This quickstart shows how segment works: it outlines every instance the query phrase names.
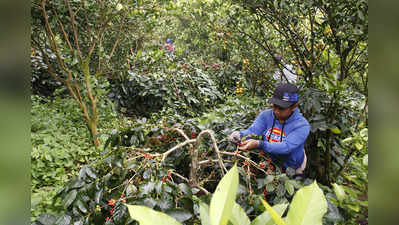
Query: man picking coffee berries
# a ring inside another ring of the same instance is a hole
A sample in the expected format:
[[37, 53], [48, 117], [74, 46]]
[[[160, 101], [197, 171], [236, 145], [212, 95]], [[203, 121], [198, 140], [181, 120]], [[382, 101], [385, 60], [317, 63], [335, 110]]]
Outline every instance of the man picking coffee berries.
[[272, 109], [268, 109], [261, 112], [257, 117], [253, 123], [248, 129], [240, 131], [235, 131], [230, 135], [229, 140], [237, 144], [241, 141], [241, 137], [253, 134], [262, 136], [262, 140], [248, 139], [240, 143], [239, 150], [248, 150], [257, 148], [270, 155], [273, 161], [282, 162], [283, 171], [290, 167], [296, 170], [296, 174], [303, 174], [307, 161], [304, 149], [304, 145], [310, 130], [310, 125], [300, 112], [298, 108], [298, 88], [292, 84], [281, 84], [276, 88], [272, 97], [268, 102], [272, 105]]

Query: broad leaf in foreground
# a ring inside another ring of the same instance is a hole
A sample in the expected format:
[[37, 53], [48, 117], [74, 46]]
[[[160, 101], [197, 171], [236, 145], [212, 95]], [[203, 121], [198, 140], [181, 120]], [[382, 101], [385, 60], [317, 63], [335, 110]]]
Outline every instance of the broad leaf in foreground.
[[[251, 223], [250, 225], [274, 225], [275, 223], [267, 210], [260, 215], [255, 218]], [[274, 205], [272, 208], [276, 211], [279, 216], [281, 216], [287, 208], [288, 204], [277, 204], [279, 205]]]
[[200, 212], [201, 224], [204, 225], [211, 225], [209, 213], [209, 206], [205, 203], [201, 201], [199, 202], [200, 208]]
[[246, 213], [239, 204], [235, 203], [234, 204], [231, 216], [229, 220], [234, 225], [249, 225], [250, 223], [250, 221]]
[[158, 212], [145, 206], [131, 205], [126, 205], [128, 208], [129, 213], [131, 217], [132, 218], [138, 221], [140, 225], [152, 225], [156, 224], [171, 225], [181, 225], [176, 219], [161, 212]]
[[286, 224], [281, 217], [267, 202], [261, 198], [261, 200], [268, 213], [269, 213], [272, 218], [277, 225], [286, 225]]
[[212, 197], [210, 205], [210, 215], [211, 225], [226, 225], [231, 214], [235, 201], [239, 180], [237, 167], [236, 163], [229, 171], [221, 180], [218, 185]]
[[298, 190], [293, 199], [290, 206], [286, 219], [287, 224], [292, 225], [322, 225], [322, 219], [323, 215], [327, 212], [327, 202], [321, 189], [320, 189], [315, 181], [314, 183]]

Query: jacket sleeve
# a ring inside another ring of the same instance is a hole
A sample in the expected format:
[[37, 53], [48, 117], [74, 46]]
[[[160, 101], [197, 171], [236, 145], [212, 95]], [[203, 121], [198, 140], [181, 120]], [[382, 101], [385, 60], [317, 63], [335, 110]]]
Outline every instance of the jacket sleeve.
[[269, 110], [265, 110], [260, 113], [252, 124], [248, 129], [240, 131], [240, 137], [241, 137], [252, 134], [259, 135], [261, 135], [267, 127], [267, 117], [269, 116], [270, 112], [267, 111]]
[[305, 142], [309, 134], [310, 128], [309, 124], [306, 124], [299, 126], [289, 133], [283, 142], [274, 142], [260, 141], [259, 144], [258, 148], [265, 152], [275, 154], [287, 154], [291, 153], [292, 150], [298, 147]]

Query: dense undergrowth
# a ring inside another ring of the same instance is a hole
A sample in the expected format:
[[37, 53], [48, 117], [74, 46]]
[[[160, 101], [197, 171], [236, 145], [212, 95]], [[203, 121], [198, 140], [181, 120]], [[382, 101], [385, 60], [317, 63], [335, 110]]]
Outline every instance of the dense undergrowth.
[[[58, 188], [65, 184], [67, 181], [77, 174], [81, 166], [97, 159], [101, 155], [99, 149], [95, 147], [88, 141], [91, 138], [86, 126], [82, 122], [82, 116], [76, 104], [72, 99], [59, 97], [49, 99], [34, 95], [31, 98], [32, 105], [31, 112], [31, 142], [32, 146], [31, 159], [31, 209], [32, 217], [36, 217], [40, 213], [45, 211], [50, 212], [56, 212], [56, 208], [50, 207], [53, 198]], [[101, 132], [109, 132], [123, 120], [117, 120], [111, 106], [105, 102], [102, 102], [101, 108], [102, 113], [100, 117], [103, 122], [101, 128]]]
[[[32, 50], [31, 169], [31, 222], [36, 225], [59, 224], [138, 224], [129, 215], [125, 205], [143, 205], [167, 214], [183, 224], [200, 224], [200, 202], [208, 204], [219, 182], [226, 172], [236, 164], [239, 177], [236, 200], [249, 219], [253, 220], [264, 212], [263, 200], [274, 206], [290, 202], [297, 191], [316, 180], [327, 201], [327, 212], [323, 217], [323, 225], [368, 224], [368, 118], [367, 7], [366, 1], [326, 2], [301, 1], [130, 1], [90, 2], [65, 0], [60, 2], [54, 1], [32, 2]], [[300, 109], [311, 125], [311, 131], [305, 145], [308, 162], [304, 177], [294, 177], [292, 169], [282, 172], [279, 164], [259, 151], [239, 152], [234, 144], [227, 141], [227, 137], [233, 131], [247, 128], [261, 111], [269, 107], [267, 101], [277, 83], [287, 80], [280, 73], [289, 70], [300, 90]]]
[[[73, 102], [54, 100], [49, 103], [38, 97], [33, 97], [32, 118], [32, 133], [33, 150], [32, 155], [32, 220], [41, 221], [55, 221], [56, 217], [50, 215], [63, 215], [60, 219], [69, 221], [65, 215], [70, 216], [70, 221], [85, 221], [91, 223], [106, 222], [106, 217], [110, 218], [109, 211], [113, 208], [108, 202], [112, 200], [119, 203], [141, 204], [164, 211], [181, 221], [192, 223], [199, 219], [199, 214], [195, 209], [199, 203], [194, 199], [196, 195], [206, 202], [210, 199], [197, 187], [191, 187], [189, 182], [172, 174], [179, 174], [188, 178], [191, 157], [187, 146], [180, 151], [175, 151], [163, 162], [155, 155], [164, 153], [185, 140], [178, 132], [167, 129], [177, 127], [194, 140], [202, 130], [208, 129], [212, 130], [220, 150], [234, 153], [235, 147], [226, 140], [227, 136], [234, 130], [249, 126], [258, 113], [267, 106], [264, 99], [245, 96], [231, 96], [226, 98], [226, 102], [196, 118], [189, 118], [176, 114], [168, 116], [157, 116], [129, 121], [125, 119], [117, 120], [110, 107], [104, 109], [109, 113], [101, 133], [104, 145], [98, 148], [91, 147], [87, 140], [91, 138], [84, 126], [79, 126], [79, 114], [73, 112], [75, 108]], [[239, 170], [241, 177], [237, 199], [251, 219], [263, 212], [263, 207], [257, 196], [265, 197], [272, 205], [289, 202], [296, 190], [313, 181], [311, 179], [301, 180], [295, 179], [286, 174], [282, 174], [278, 166], [261, 154], [245, 152], [241, 156], [250, 158], [261, 168], [265, 169], [266, 175], [243, 158], [227, 156], [226, 167], [236, 161], [240, 165]], [[351, 162], [350, 173], [345, 173], [344, 182], [351, 183], [351, 187], [337, 185], [338, 189], [350, 194], [344, 198], [338, 197], [333, 188], [322, 186], [329, 203], [328, 212], [324, 218], [326, 223], [343, 222], [345, 217], [350, 218], [352, 213], [362, 213], [366, 204], [358, 198], [364, 198], [364, 190], [367, 186], [367, 175], [364, 171], [366, 163], [359, 159]], [[200, 185], [212, 193], [222, 173], [213, 171], [221, 169], [216, 163], [208, 165], [204, 163], [198, 171]], [[204, 162], [215, 155], [211, 139], [205, 137], [199, 144], [198, 160]], [[124, 207], [117, 205], [112, 213], [118, 213], [113, 217], [116, 224], [129, 220]], [[71, 190], [76, 190], [81, 194], [85, 193], [89, 195], [79, 200], [70, 196]], [[74, 136], [78, 126], [85, 135], [84, 139]], [[36, 116], [51, 113], [53, 119], [49, 121]], [[84, 216], [91, 211], [95, 212], [102, 209], [90, 217]], [[61, 105], [63, 109], [57, 112]], [[39, 149], [43, 154], [38, 154]]]

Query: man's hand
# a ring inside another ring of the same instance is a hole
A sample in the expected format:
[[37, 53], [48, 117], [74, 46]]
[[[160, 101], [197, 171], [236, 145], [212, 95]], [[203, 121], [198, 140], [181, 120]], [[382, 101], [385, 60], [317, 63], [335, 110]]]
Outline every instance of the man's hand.
[[241, 141], [240, 138], [241, 138], [240, 135], [239, 131], [235, 131], [229, 136], [228, 140], [229, 138], [229, 142], [230, 141], [237, 144]]
[[239, 150], [248, 150], [256, 148], [259, 146], [259, 142], [258, 140], [250, 139], [248, 140], [247, 140], [243, 142], [242, 143], [239, 148]]

